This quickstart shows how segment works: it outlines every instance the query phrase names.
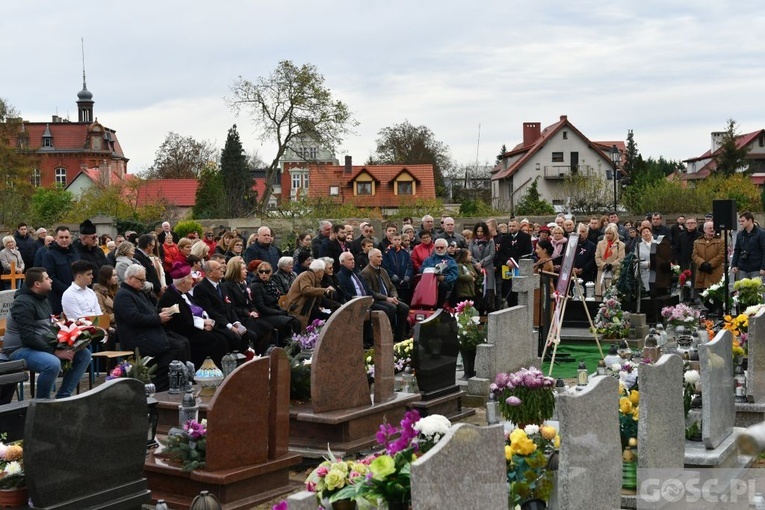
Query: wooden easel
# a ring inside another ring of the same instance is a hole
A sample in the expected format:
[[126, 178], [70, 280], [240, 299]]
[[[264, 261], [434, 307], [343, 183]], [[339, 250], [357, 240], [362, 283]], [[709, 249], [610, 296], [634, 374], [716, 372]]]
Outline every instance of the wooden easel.
[[18, 285], [15, 283], [19, 280], [24, 281], [24, 275], [16, 273], [16, 265], [14, 261], [10, 263], [11, 268], [10, 270], [10, 274], [4, 274], [0, 276], [0, 280], [6, 281], [11, 280], [11, 290], [16, 290]]
[[[569, 293], [570, 282], [565, 293], [562, 293], [554, 292], [555, 303], [555, 310], [553, 316], [553, 321], [546, 340], [541, 359], [544, 360], [548, 346], [552, 343], [553, 347], [548, 376], [551, 376], [559, 343], [565, 309], [570, 298]], [[590, 327], [592, 333], [600, 352], [601, 358], [605, 357], [604, 356], [593, 322], [585, 301], [581, 299]], [[577, 278], [572, 278], [576, 289], [580, 296], [585, 297]], [[547, 274], [557, 276], [556, 274], [544, 272]]]

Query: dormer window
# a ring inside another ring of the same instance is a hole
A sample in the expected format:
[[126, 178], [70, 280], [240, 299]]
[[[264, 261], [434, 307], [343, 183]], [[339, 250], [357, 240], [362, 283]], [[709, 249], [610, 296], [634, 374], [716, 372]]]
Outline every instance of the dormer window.
[[372, 195], [372, 181], [366, 181], [362, 182], [356, 182], [356, 195]]
[[397, 184], [397, 195], [414, 195], [413, 185], [413, 181], [397, 181], [396, 186]]
[[43, 137], [42, 144], [43, 142], [43, 147], [49, 148], [53, 147], [52, 142], [52, 138], [48, 137]]

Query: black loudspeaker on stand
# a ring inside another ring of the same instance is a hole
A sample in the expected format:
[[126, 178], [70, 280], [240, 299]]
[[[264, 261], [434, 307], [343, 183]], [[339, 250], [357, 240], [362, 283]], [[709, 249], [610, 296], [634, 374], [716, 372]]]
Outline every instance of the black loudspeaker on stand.
[[713, 200], [713, 221], [715, 230], [721, 232], [724, 242], [724, 252], [726, 255], [724, 259], [724, 314], [730, 314], [729, 291], [729, 259], [727, 255], [728, 251], [728, 232], [731, 230], [737, 230], [738, 222], [736, 207], [736, 202], [733, 200]]
[[715, 231], [730, 230], [737, 230], [738, 222], [736, 207], [736, 202], [733, 200], [713, 200], [713, 220]]

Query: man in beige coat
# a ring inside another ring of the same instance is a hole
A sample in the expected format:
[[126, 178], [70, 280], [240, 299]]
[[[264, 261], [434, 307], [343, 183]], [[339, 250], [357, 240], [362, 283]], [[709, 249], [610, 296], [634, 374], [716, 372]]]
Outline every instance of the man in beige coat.
[[714, 225], [712, 221], [706, 221], [703, 227], [703, 236], [694, 242], [692, 254], [692, 261], [696, 268], [695, 289], [702, 291], [719, 282], [723, 275], [723, 266], [725, 255], [724, 244], [723, 239], [715, 235]]

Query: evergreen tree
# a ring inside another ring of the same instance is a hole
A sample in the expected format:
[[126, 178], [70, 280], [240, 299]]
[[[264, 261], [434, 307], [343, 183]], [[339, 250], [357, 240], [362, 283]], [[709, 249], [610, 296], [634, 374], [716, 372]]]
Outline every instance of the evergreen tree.
[[247, 159], [235, 124], [229, 131], [221, 157], [220, 171], [222, 180], [226, 217], [244, 217], [252, 213], [252, 202], [253, 194], [252, 190], [253, 180], [250, 176]]
[[538, 191], [537, 184], [539, 177], [537, 177], [530, 185], [527, 191], [521, 199], [516, 207], [515, 213], [518, 215], [546, 215], [553, 214], [556, 213], [552, 204], [543, 199]]
[[205, 218], [221, 218], [226, 216], [225, 205], [225, 196], [223, 188], [223, 183], [221, 174], [216, 165], [209, 165], [201, 170], [193, 211], [194, 218], [202, 219]]
[[731, 118], [728, 121], [726, 130], [722, 136], [720, 149], [715, 158], [717, 164], [716, 173], [726, 176], [732, 176], [739, 168], [749, 167], [746, 158], [750, 149], [748, 146], [737, 147], [737, 140], [738, 136], [736, 121]]
[[627, 175], [628, 176], [632, 176], [637, 160], [640, 156], [634, 137], [633, 130], [628, 130], [625, 158], [624, 169]]

